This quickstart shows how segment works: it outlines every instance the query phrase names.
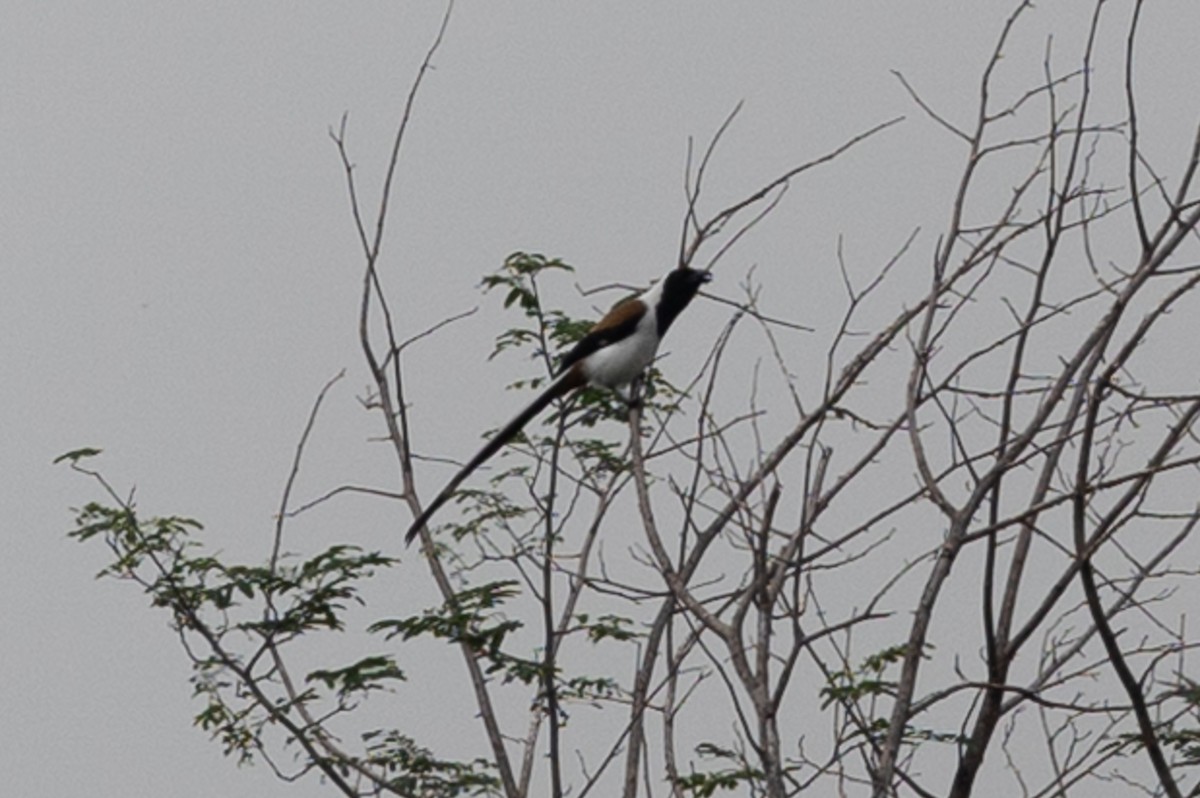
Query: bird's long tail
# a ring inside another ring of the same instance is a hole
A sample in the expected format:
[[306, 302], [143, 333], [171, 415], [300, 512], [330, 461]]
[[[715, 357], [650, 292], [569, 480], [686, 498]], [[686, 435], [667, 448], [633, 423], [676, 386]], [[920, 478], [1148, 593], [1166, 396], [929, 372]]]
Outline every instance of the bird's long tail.
[[537, 415], [555, 399], [585, 384], [585, 379], [579, 369], [572, 368], [567, 370], [528, 406], [490, 439], [486, 445], [459, 471], [413, 522], [405, 536], [405, 544], [410, 544], [438, 509], [450, 499], [461, 483], [505, 445], [533, 418]]

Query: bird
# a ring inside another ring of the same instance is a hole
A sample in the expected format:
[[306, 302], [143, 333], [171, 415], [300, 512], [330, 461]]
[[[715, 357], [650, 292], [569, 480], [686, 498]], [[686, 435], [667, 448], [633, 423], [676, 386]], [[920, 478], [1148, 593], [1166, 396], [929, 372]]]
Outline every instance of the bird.
[[643, 293], [615, 304], [561, 359], [554, 381], [530, 404], [489, 440], [485, 446], [456, 474], [412, 523], [405, 536], [406, 545], [410, 545], [438, 509], [448, 501], [461, 483], [520, 432], [526, 424], [556, 399], [588, 385], [612, 389], [631, 403], [633, 396], [626, 397], [619, 389], [637, 379], [654, 359], [662, 339], [675, 320], [712, 276], [709, 271], [679, 265]]

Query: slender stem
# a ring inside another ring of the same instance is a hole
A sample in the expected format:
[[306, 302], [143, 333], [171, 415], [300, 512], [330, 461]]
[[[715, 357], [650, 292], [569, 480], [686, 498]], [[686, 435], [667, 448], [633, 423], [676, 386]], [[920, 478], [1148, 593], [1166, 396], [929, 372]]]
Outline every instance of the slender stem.
[[549, 753], [551, 780], [551, 795], [555, 798], [561, 798], [563, 791], [561, 769], [560, 724], [556, 671], [556, 657], [557, 647], [553, 595], [554, 557], [554, 544], [556, 535], [554, 506], [557, 494], [559, 466], [559, 456], [564, 437], [568, 414], [564, 408], [560, 415], [554, 446], [551, 453], [549, 486], [544, 523], [541, 606], [544, 635], [543, 646], [542, 681], [548, 721]]

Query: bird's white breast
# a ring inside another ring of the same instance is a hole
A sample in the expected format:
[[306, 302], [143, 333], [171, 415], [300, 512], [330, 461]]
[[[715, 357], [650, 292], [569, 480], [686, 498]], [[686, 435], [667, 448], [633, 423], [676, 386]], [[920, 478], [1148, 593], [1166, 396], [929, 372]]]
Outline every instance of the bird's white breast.
[[629, 383], [642, 373], [655, 357], [659, 341], [654, 313], [647, 311], [640, 320], [635, 331], [625, 338], [595, 352], [586, 358], [585, 373], [590, 383], [610, 388], [616, 388]]

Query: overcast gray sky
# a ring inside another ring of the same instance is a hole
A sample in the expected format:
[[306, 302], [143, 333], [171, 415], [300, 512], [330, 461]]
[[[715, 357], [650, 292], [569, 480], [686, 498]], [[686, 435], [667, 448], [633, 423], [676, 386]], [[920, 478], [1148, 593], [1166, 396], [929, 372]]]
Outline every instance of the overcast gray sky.
[[[99, 463], [118, 486], [134, 486], [146, 511], [196, 516], [208, 526], [208, 541], [233, 557], [262, 558], [296, 438], [317, 389], [343, 367], [349, 376], [332, 394], [298, 493], [309, 497], [344, 481], [387, 486], [395, 470], [364, 440], [377, 429], [355, 400], [367, 380], [355, 338], [360, 269], [339, 163], [326, 131], [349, 111], [349, 140], [365, 190], [373, 192], [403, 96], [443, 11], [439, 2], [66, 3], [7, 0], [0, 33], [0, 507], [7, 551], [0, 565], [0, 781], [10, 795], [319, 795], [318, 782], [282, 785], [263, 767], [239, 770], [190, 723], [189, 668], [163, 618], [127, 585], [93, 581], [104, 552], [66, 540], [70, 509], [96, 495], [86, 481], [50, 460], [80, 445], [106, 449]], [[404, 331], [412, 332], [481, 303], [486, 310], [409, 358], [410, 398], [425, 415], [427, 440], [464, 451], [520, 401], [504, 394], [505, 364], [486, 365], [498, 316], [475, 286], [514, 249], [548, 253], [576, 265], [580, 284], [645, 283], [670, 266], [678, 240], [686, 137], [707, 137], [738, 100], [747, 103], [710, 177], [714, 200], [731, 197], [885, 119], [907, 113], [908, 122], [795, 188], [779, 212], [713, 286], [728, 293], [753, 262], [769, 291], [766, 309], [819, 326], [832, 320], [811, 274], [830, 265], [839, 233], [853, 261], [872, 268], [892, 253], [915, 225], [938, 223], [962, 158], [946, 135], [918, 113], [889, 70], [898, 69], [954, 118], [969, 119], [978, 75], [1011, 2], [554, 3], [461, 1], [416, 110], [385, 254]], [[1200, 4], [1155, 2], [1146, 15], [1142, 61], [1147, 116], [1186, 100], [1177, 130], [1166, 125], [1148, 146], [1177, 153], [1193, 119]], [[1037, 81], [1047, 32], [1057, 29], [1059, 53], [1077, 53], [1090, 3], [1039, 3], [1010, 54], [1013, 83]], [[330, 536], [393, 548], [406, 518], [378, 503], [346, 506]], [[693, 324], [721, 324], [728, 310], [698, 306]], [[447, 363], [481, 367], [470, 383], [448, 376]], [[469, 408], [479, 395], [497, 397], [483, 419]], [[582, 314], [588, 302], [564, 296]]]

